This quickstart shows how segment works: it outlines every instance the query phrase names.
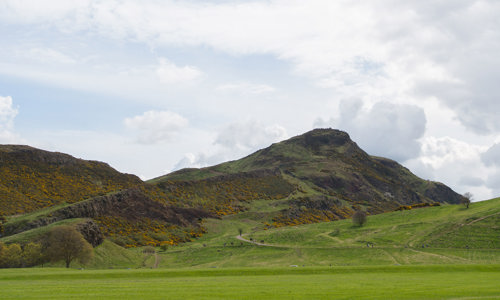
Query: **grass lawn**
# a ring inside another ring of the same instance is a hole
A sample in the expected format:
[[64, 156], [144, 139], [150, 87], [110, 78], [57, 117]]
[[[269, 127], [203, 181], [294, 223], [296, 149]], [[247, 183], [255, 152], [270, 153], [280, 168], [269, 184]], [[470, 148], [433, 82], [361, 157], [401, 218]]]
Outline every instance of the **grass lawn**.
[[390, 298], [395, 299], [500, 299], [500, 265], [448, 265], [430, 266], [339, 267], [287, 268], [248, 268], [226, 269], [170, 270], [161, 269], [87, 270], [45, 269], [41, 268], [0, 270], [0, 299], [86, 299], [97, 298], [116, 299], [299, 299], [386, 299]]

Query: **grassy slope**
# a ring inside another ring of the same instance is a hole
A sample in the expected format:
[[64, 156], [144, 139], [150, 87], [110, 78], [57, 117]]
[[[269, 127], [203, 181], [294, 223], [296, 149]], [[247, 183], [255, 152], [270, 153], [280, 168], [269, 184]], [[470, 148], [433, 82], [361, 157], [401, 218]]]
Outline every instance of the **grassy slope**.
[[[270, 217], [272, 213], [288, 206], [280, 201], [254, 201], [250, 210], [239, 214], [226, 216], [220, 220], [210, 219], [203, 221], [209, 233], [192, 242], [169, 248], [166, 252], [158, 252], [158, 268], [255, 267], [284, 267], [292, 265], [307, 266], [380, 265], [460, 264], [500, 264], [500, 198], [491, 200], [475, 203], [468, 209], [458, 205], [451, 205], [427, 208], [369, 216], [367, 224], [363, 227], [354, 227], [350, 220], [346, 220], [272, 229], [266, 230], [262, 222]], [[96, 268], [127, 268], [154, 267], [154, 257], [146, 257], [137, 249], [127, 250], [107, 242], [97, 248], [94, 262], [85, 267]], [[265, 242], [273, 247], [259, 246], [237, 240], [238, 228], [243, 228], [244, 238]], [[27, 238], [23, 234], [32, 234], [28, 231], [20, 235], [3, 238], [4, 242], [22, 241]], [[367, 248], [367, 242], [373, 243], [374, 247]]]
[[465, 266], [447, 265], [445, 266], [418, 266], [404, 267], [400, 266], [372, 267], [270, 268], [208, 270], [86, 270], [42, 269], [22, 269], [0, 270], [0, 296], [4, 299], [87, 299], [91, 298], [116, 299], [254, 299], [361, 299], [384, 299], [397, 297], [399, 299], [418, 299], [473, 298], [496, 299], [500, 297], [500, 265], [480, 266]]
[[17, 243], [24, 244], [32, 241], [36, 241], [45, 234], [50, 231], [50, 229], [56, 226], [63, 225], [73, 225], [81, 222], [85, 220], [80, 218], [75, 218], [73, 219], [69, 219], [63, 220], [50, 224], [46, 226], [40, 227], [9, 236], [4, 237], [0, 239], [3, 243]]
[[[204, 223], [210, 233], [193, 242], [171, 248], [165, 253], [160, 255], [161, 259], [160, 267], [239, 267], [243, 266], [336, 265], [373, 265], [438, 264], [447, 263], [460, 264], [483, 263], [500, 263], [500, 198], [493, 200], [473, 203], [469, 209], [456, 205], [434, 207], [370, 216], [365, 227], [354, 227], [350, 220], [346, 220], [265, 230], [260, 221], [266, 218], [266, 211], [261, 207], [267, 207], [268, 212], [281, 207], [266, 206], [264, 202], [255, 202], [253, 210], [236, 215], [227, 216], [220, 220], [209, 220]], [[265, 242], [273, 247], [257, 246], [237, 240], [238, 228], [242, 228], [246, 238]], [[368, 242], [375, 247], [366, 247]]]

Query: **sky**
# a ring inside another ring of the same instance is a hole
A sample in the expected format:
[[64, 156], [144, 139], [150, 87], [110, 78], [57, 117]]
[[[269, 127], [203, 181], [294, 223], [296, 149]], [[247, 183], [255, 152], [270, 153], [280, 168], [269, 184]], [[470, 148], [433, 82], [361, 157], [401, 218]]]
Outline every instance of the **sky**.
[[422, 178], [443, 182], [459, 193], [471, 192], [478, 201], [500, 195], [500, 1], [463, 0], [286, 1], [230, 0], [206, 1], [132, 0], [1, 0], [0, 8], [0, 144], [26, 144], [42, 149], [67, 153], [82, 159], [105, 161], [118, 170], [148, 179], [186, 167], [202, 167], [240, 158], [276, 142], [319, 128], [333, 128], [346, 131], [359, 146], [370, 154], [394, 159]]

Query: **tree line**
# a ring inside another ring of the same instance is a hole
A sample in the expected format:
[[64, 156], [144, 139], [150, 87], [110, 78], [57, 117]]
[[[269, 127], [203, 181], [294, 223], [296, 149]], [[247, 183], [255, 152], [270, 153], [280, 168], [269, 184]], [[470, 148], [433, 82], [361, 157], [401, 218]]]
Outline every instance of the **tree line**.
[[37, 242], [31, 242], [24, 244], [15, 243], [7, 244], [0, 242], [0, 268], [11, 268], [30, 267], [49, 262], [58, 262], [63, 261], [68, 269], [71, 263], [77, 259], [81, 263], [87, 263], [93, 256], [93, 251], [92, 247], [74, 227], [68, 226], [58, 226], [53, 228]]

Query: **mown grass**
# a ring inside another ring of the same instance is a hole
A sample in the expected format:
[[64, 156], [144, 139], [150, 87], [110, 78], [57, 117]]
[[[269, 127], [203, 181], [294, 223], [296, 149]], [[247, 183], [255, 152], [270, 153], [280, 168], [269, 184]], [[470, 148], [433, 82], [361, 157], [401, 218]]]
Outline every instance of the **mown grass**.
[[305, 299], [395, 299], [434, 299], [478, 297], [489, 299], [500, 298], [500, 265], [472, 265], [468, 266], [446, 265], [444, 266], [410, 266], [310, 268], [251, 268], [187, 270], [86, 270], [44, 269], [17, 269], [0, 271], [0, 298], [5, 299], [87, 299], [91, 298], [122, 299]]

